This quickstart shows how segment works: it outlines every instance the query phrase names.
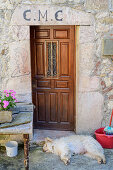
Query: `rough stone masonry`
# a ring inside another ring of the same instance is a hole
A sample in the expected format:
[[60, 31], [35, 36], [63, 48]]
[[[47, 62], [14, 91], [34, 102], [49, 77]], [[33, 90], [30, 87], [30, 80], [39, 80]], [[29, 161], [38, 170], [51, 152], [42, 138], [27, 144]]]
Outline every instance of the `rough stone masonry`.
[[103, 50], [104, 46], [103, 43], [105, 39], [113, 39], [113, 0], [44, 0], [1, 0], [0, 3], [0, 90], [9, 89], [14, 89], [17, 93], [17, 97], [19, 101], [27, 104], [32, 103], [31, 78], [30, 51], [30, 25], [76, 25], [76, 133], [94, 133], [94, 130], [102, 126], [108, 125], [112, 108], [113, 108], [113, 55], [103, 55]]

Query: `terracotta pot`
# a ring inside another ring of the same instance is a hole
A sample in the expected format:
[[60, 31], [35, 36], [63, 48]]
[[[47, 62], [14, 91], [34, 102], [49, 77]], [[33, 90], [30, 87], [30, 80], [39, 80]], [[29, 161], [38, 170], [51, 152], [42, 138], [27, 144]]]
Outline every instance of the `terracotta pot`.
[[0, 123], [2, 123], [11, 122], [12, 120], [12, 111], [0, 111]]

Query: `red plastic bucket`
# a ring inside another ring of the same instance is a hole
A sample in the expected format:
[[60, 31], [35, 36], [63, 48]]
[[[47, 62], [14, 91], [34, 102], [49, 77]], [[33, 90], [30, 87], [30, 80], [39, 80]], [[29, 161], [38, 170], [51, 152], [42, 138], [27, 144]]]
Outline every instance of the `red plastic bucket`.
[[104, 127], [102, 128], [100, 128], [95, 131], [96, 139], [101, 145], [103, 148], [112, 149], [113, 147], [113, 135], [106, 135], [104, 131]]

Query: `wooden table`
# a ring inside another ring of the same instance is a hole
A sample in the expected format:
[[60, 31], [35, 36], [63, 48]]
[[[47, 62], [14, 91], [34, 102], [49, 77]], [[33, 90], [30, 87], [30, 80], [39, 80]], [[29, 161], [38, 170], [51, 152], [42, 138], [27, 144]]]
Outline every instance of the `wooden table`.
[[26, 170], [30, 169], [29, 168], [29, 135], [32, 135], [33, 128], [32, 121], [31, 122], [24, 124], [23, 124], [16, 126], [4, 128], [0, 128], [0, 135], [15, 135], [19, 134], [23, 135], [24, 143], [24, 165]]

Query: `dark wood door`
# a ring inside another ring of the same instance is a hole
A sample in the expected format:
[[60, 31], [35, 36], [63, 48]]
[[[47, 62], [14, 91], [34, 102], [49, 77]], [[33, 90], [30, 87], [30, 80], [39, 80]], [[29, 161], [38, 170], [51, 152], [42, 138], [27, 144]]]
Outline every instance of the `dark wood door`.
[[32, 68], [31, 66], [32, 72], [32, 99], [35, 106], [34, 113], [34, 128], [54, 129], [65, 130], [74, 130], [74, 30], [75, 30], [74, 26], [31, 26], [31, 62]]

